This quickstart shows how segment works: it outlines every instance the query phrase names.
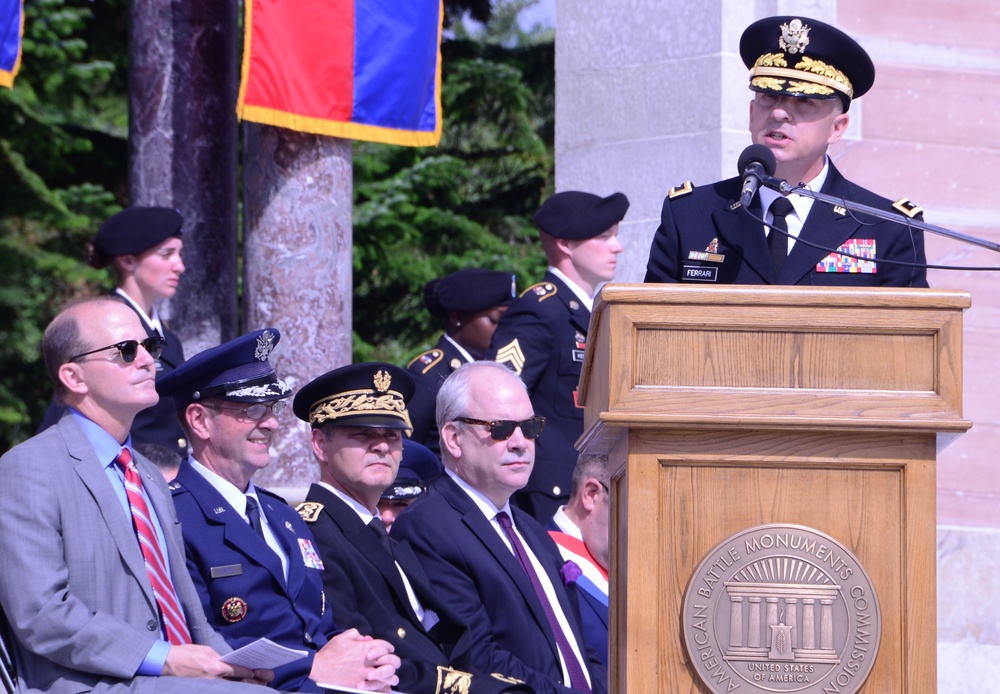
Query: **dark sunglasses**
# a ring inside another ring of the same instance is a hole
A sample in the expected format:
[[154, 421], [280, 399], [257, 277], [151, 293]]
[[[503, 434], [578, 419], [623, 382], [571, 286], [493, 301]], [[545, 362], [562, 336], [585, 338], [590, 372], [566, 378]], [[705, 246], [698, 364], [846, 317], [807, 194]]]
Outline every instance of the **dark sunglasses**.
[[282, 400], [264, 403], [254, 403], [244, 408], [226, 407], [218, 405], [210, 405], [213, 409], [220, 410], [226, 410], [237, 413], [244, 418], [254, 420], [259, 420], [263, 418], [270, 409], [275, 416], [279, 415], [285, 410], [287, 403]]
[[70, 357], [67, 361], [67, 363], [75, 362], [81, 358], [99, 352], [111, 349], [117, 349], [124, 363], [131, 364], [135, 359], [138, 353], [138, 349], [140, 345], [146, 350], [153, 359], [160, 358], [162, 347], [164, 339], [158, 336], [153, 336], [141, 341], [133, 340], [127, 340], [117, 343], [99, 348]]
[[519, 426], [525, 438], [531, 440], [539, 436], [544, 426], [545, 417], [537, 416], [522, 421], [506, 420], [499, 420], [487, 421], [458, 416], [455, 420], [465, 423], [485, 426], [490, 433], [492, 439], [498, 441], [508, 440]]

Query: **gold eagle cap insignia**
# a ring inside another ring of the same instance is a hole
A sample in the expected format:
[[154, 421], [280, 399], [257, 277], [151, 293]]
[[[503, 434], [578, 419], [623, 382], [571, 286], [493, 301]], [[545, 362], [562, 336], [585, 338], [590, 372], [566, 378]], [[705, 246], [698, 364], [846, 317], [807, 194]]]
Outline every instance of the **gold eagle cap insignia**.
[[796, 18], [780, 26], [781, 34], [778, 44], [780, 48], [790, 54], [803, 54], [810, 41], [808, 35], [811, 27], [802, 23], [801, 19]]
[[376, 391], [382, 393], [387, 392], [391, 384], [391, 375], [385, 372], [385, 370], [380, 369], [374, 376], [373, 383]]
[[308, 523], [313, 523], [317, 521], [324, 507], [323, 504], [316, 502], [302, 502], [296, 506], [296, 510], [304, 521]]

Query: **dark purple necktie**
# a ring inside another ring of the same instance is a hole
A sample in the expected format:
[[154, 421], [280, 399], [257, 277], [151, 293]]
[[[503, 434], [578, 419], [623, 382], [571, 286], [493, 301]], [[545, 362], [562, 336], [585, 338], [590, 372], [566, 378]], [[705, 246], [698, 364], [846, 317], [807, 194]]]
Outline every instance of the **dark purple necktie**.
[[536, 573], [523, 545], [513, 527], [510, 517], [504, 512], [499, 512], [495, 517], [507, 536], [522, 567], [528, 576], [539, 600], [544, 610], [558, 647], [566, 664], [570, 679], [570, 686], [575, 690], [590, 693], [590, 688], [580, 662], [574, 653], [557, 619], [552, 606]]

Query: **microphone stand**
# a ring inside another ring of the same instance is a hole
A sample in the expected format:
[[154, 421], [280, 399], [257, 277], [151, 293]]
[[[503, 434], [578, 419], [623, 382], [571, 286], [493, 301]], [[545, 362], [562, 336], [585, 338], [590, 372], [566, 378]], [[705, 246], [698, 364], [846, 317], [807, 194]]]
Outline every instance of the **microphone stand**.
[[849, 210], [869, 214], [882, 220], [891, 221], [985, 248], [1000, 253], [1000, 244], [990, 241], [937, 226], [896, 213], [876, 208], [859, 203], [813, 191], [803, 184], [793, 186], [784, 180], [771, 177], [763, 177], [762, 181], [766, 186], [784, 194], [793, 193], [814, 199], [832, 205], [839, 205]]

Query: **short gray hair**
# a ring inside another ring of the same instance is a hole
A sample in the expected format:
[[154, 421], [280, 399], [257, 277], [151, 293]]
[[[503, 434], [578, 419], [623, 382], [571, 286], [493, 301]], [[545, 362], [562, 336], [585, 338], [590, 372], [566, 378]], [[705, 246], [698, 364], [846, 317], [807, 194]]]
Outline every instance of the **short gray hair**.
[[584, 482], [590, 478], [594, 478], [606, 485], [609, 485], [609, 459], [607, 455], [603, 455], [581, 454], [575, 466], [572, 478], [572, 490], [571, 495], [576, 495], [580, 490]]
[[[436, 400], [436, 423], [439, 431], [449, 422], [455, 421], [459, 417], [466, 416], [468, 412], [470, 383], [478, 374], [486, 372], [500, 372], [510, 377], [520, 385], [527, 394], [527, 389], [519, 376], [506, 366], [492, 361], [475, 361], [464, 364], [445, 379], [438, 392]], [[441, 454], [443, 460], [448, 455], [442, 446]]]

